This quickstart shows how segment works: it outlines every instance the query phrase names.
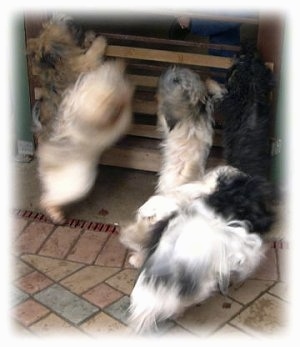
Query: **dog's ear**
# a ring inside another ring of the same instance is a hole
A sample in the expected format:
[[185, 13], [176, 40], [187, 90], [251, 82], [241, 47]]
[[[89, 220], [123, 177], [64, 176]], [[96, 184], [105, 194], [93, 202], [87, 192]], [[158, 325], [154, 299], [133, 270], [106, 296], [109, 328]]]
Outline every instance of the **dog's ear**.
[[208, 78], [205, 80], [205, 84], [207, 91], [208, 95], [209, 95], [214, 99], [222, 99], [223, 97], [227, 92], [226, 88], [210, 78]]

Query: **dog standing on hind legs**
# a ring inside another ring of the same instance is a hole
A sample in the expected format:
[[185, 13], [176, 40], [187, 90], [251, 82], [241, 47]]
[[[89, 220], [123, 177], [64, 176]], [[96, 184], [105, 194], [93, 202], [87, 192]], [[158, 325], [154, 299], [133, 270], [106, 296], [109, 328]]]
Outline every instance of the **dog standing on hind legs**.
[[271, 92], [274, 83], [272, 73], [259, 56], [258, 52], [250, 47], [245, 46], [240, 53], [227, 75], [226, 86], [227, 92], [220, 104], [220, 112], [224, 117], [223, 133], [224, 156], [228, 164], [233, 166], [244, 172], [253, 176], [258, 175], [267, 178], [270, 170], [270, 142], [271, 120]]
[[50, 20], [44, 23], [41, 31], [37, 37], [29, 39], [27, 43], [27, 53], [29, 60], [32, 75], [39, 81], [40, 87], [40, 97], [36, 107], [33, 119], [34, 133], [38, 142], [42, 141], [47, 138], [51, 131], [53, 119], [57, 117], [57, 112], [65, 91], [70, 85], [74, 84], [81, 73], [85, 73], [93, 70], [99, 67], [103, 62], [103, 57], [107, 46], [106, 39], [101, 36], [95, 37], [94, 33], [88, 32], [84, 33], [81, 29], [70, 17], [54, 15]]
[[[189, 69], [175, 66], [167, 69], [161, 76], [159, 80], [157, 93], [158, 99], [158, 123], [163, 135], [161, 146], [162, 158], [162, 166], [158, 174], [158, 181], [156, 189], [156, 194], [166, 194], [182, 184], [201, 179], [204, 174], [207, 160], [213, 139], [213, 119], [212, 115], [214, 105], [223, 95], [225, 91], [213, 80], [202, 81], [198, 74]], [[141, 245], [148, 239], [150, 227], [153, 221], [149, 218], [140, 218], [139, 210], [136, 215], [136, 221], [121, 230], [120, 240], [125, 246], [134, 251], [129, 260], [133, 266], [140, 267], [144, 259]]]
[[37, 153], [39, 165], [38, 169], [42, 187], [41, 205], [53, 222], [59, 224], [63, 224], [65, 220], [62, 210], [64, 206], [82, 198], [89, 192], [95, 182], [98, 162], [102, 152], [120, 139], [125, 133], [131, 123], [132, 115], [131, 104], [133, 92], [133, 88], [125, 73], [125, 64], [121, 61], [107, 61], [95, 70], [81, 75], [73, 86], [68, 88], [60, 105], [49, 138], [39, 144]]
[[217, 83], [212, 80], [202, 81], [198, 74], [187, 68], [174, 66], [169, 68], [162, 75], [159, 80], [157, 96], [158, 100], [158, 109], [157, 113], [159, 126], [163, 134], [161, 147], [162, 155], [162, 165], [160, 170], [156, 192], [161, 193], [166, 192], [182, 184], [200, 179], [204, 175], [207, 160], [213, 140], [213, 110], [214, 102], [223, 95], [224, 91]]

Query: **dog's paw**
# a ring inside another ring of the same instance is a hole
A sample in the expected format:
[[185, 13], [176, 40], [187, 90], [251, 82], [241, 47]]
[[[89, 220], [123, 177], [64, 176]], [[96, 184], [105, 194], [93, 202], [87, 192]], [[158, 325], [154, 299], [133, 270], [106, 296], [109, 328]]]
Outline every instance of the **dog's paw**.
[[145, 260], [145, 256], [143, 252], [134, 252], [129, 258], [129, 264], [133, 266], [135, 268], [140, 268], [143, 264]]
[[66, 220], [64, 215], [60, 208], [56, 206], [50, 206], [46, 204], [42, 203], [41, 202], [41, 206], [44, 210], [46, 214], [53, 223], [57, 225], [62, 225], [66, 223]]
[[99, 36], [95, 38], [95, 39], [91, 45], [88, 51], [88, 52], [99, 55], [100, 56], [104, 55], [105, 50], [107, 46], [107, 42], [105, 38], [103, 36]]
[[159, 195], [155, 195], [150, 198], [146, 203], [139, 208], [138, 212], [138, 216], [140, 219], [147, 220], [150, 224], [154, 224], [158, 221], [169, 216], [174, 212], [178, 210], [178, 206], [173, 199], [163, 196]]

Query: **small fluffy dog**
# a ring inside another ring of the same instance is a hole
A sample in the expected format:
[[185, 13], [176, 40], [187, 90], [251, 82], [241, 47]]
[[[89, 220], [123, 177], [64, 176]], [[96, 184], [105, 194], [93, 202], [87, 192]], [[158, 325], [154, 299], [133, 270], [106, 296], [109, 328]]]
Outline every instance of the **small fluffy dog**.
[[[161, 76], [159, 80], [157, 93], [158, 105], [158, 124], [163, 134], [163, 138], [161, 146], [162, 152], [162, 166], [159, 173], [158, 183], [156, 189], [156, 194], [164, 194], [185, 183], [201, 179], [204, 174], [208, 155], [212, 144], [213, 136], [213, 119], [212, 115], [214, 103], [222, 97], [225, 91], [218, 83], [210, 79], [203, 82], [198, 74], [189, 69], [175, 66], [169, 68]], [[138, 243], [139, 238], [144, 238], [143, 230], [148, 230], [149, 225], [149, 221], [139, 217], [139, 212], [134, 223], [122, 229], [120, 239], [125, 245]], [[139, 267], [144, 258], [138, 252], [132, 255], [129, 261], [132, 265]], [[136, 239], [137, 242], [127, 241]]]
[[65, 90], [71, 85], [75, 83], [79, 75], [86, 72], [94, 70], [102, 64], [105, 51], [107, 44], [104, 37], [96, 37], [92, 32], [83, 33], [79, 26], [75, 25], [74, 21], [70, 17], [56, 15], [47, 22], [43, 24], [43, 28], [39, 36], [28, 40], [27, 49], [32, 73], [39, 81], [41, 92], [40, 100], [37, 106], [39, 110], [37, 119], [37, 113], [34, 113], [34, 130], [38, 141], [48, 134], [53, 118], [55, 118]]
[[264, 177], [268, 177], [270, 162], [270, 129], [271, 113], [270, 94], [273, 83], [273, 79], [271, 71], [259, 57], [257, 52], [248, 47], [244, 47], [238, 58], [229, 71], [227, 78], [226, 87], [228, 92], [221, 101], [219, 109], [224, 118], [223, 141], [225, 158], [228, 164], [236, 167], [242, 171], [251, 175], [259, 175]]
[[175, 66], [168, 68], [159, 80], [157, 96], [158, 100], [158, 121], [163, 134], [163, 138], [161, 146], [162, 150], [162, 166], [159, 173], [159, 178], [156, 190], [159, 193], [164, 193], [182, 184], [200, 179], [203, 175], [205, 171], [206, 163], [212, 143], [213, 133], [213, 117], [212, 119], [213, 106], [215, 99], [222, 97], [224, 91], [217, 83], [212, 80], [202, 81], [198, 74], [189, 69]]
[[[262, 178], [249, 176], [230, 166], [220, 166], [208, 172], [201, 181], [185, 184], [164, 195], [153, 195], [139, 210], [140, 220], [146, 223], [139, 223], [138, 238], [132, 233], [132, 239], [122, 240], [128, 247], [137, 251], [141, 261], [139, 265], [143, 264], [141, 271], [131, 295], [131, 304], [129, 310], [129, 323], [136, 332], [149, 332], [154, 330], [157, 323], [177, 315], [187, 307], [200, 302], [217, 292], [226, 293], [230, 282], [243, 281], [256, 269], [264, 253], [261, 235], [269, 230], [275, 219], [274, 205], [276, 198], [273, 188]], [[152, 223], [149, 228], [149, 219]]]
[[37, 154], [39, 166], [39, 174], [42, 185], [42, 191], [41, 205], [54, 223], [61, 224], [65, 221], [62, 211], [62, 207], [83, 197], [88, 193], [95, 181], [99, 158], [103, 151], [119, 139], [126, 131], [131, 122], [132, 115], [131, 104], [133, 88], [125, 74], [125, 64], [121, 61], [107, 61], [95, 70], [80, 75], [75, 84], [67, 89], [59, 106], [57, 114], [47, 140], [42, 141], [39, 145]]

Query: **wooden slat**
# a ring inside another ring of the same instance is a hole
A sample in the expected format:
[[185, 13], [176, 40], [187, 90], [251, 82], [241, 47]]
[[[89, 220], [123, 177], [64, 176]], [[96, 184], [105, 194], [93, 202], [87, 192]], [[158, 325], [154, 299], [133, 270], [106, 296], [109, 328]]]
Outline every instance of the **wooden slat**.
[[[156, 125], [155, 125], [134, 124], [133, 124], [127, 133], [127, 135], [143, 137], [145, 137], [153, 139], [162, 139], [162, 134], [158, 129]], [[222, 136], [221, 132], [217, 130], [217, 131], [214, 132], [213, 145], [213, 146], [222, 147]]]
[[148, 76], [140, 75], [129, 74], [129, 79], [137, 86], [152, 87], [156, 88], [157, 86], [159, 77], [152, 76]]
[[160, 154], [158, 150], [141, 148], [137, 147], [115, 147], [111, 148], [103, 154], [100, 160], [100, 164], [107, 165], [122, 167], [131, 168], [141, 170], [157, 172], [160, 168]]
[[133, 101], [133, 111], [137, 113], [141, 113], [149, 115], [155, 115], [156, 117], [157, 109], [157, 102], [155, 101], [150, 101], [146, 100], [138, 99], [135, 98]]
[[[187, 47], [193, 49], [206, 49], [225, 50], [237, 52], [240, 51], [240, 46], [235, 45], [219, 44], [214, 44], [206, 42], [177, 40], [171, 39], [173, 40], [163, 38], [139, 36], [135, 35], [127, 35], [102, 32], [98, 34], [105, 36], [109, 43], [112, 39], [116, 42], [137, 42], [138, 44], [143, 43], [147, 44], [148, 47], [149, 44], [162, 46], [175, 47]], [[118, 43], [112, 43], [113, 45]]]
[[[102, 156], [100, 160], [100, 164], [120, 167], [131, 168], [141, 170], [156, 172], [160, 171], [161, 161], [161, 155], [159, 150], [148, 149], [136, 147], [113, 147], [106, 151]], [[210, 168], [214, 167], [218, 165], [224, 165], [225, 161], [223, 159], [214, 157], [209, 157], [207, 163], [207, 167]]]
[[117, 57], [131, 59], [139, 59], [144, 60], [165, 62], [177, 64], [183, 64], [227, 69], [232, 65], [232, 59], [230, 58], [189, 53], [181, 52], [174, 52], [163, 50], [148, 49], [144, 48], [139, 48], [123, 46], [117, 46], [109, 45], [106, 51], [106, 55], [112, 57]]
[[130, 135], [144, 137], [156, 139], [162, 139], [162, 135], [161, 132], [159, 132], [156, 125], [137, 124], [133, 124], [130, 128], [127, 134]]

